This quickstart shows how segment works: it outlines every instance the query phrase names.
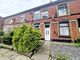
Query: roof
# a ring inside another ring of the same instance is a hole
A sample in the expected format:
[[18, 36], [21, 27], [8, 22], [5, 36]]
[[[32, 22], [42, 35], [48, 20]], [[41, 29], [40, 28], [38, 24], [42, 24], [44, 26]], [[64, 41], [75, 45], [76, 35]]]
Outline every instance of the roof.
[[38, 10], [42, 8], [51, 6], [57, 4], [64, 2], [72, 1], [76, 1], [74, 0], [56, 0], [58, 1], [51, 2], [37, 7], [33, 8], [30, 9], [19, 13], [15, 14], [5, 17], [4, 18], [4, 19], [15, 16], [21, 14], [26, 13], [24, 12], [29, 12]]

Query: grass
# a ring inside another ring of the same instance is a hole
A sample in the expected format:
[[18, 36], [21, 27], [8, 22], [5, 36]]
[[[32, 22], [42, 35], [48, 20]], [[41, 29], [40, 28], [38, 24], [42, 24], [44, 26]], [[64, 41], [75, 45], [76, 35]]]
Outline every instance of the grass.
[[57, 53], [56, 54], [56, 60], [69, 60], [69, 58], [67, 54]]
[[71, 43], [71, 46], [78, 47], [80, 47], [80, 43]]

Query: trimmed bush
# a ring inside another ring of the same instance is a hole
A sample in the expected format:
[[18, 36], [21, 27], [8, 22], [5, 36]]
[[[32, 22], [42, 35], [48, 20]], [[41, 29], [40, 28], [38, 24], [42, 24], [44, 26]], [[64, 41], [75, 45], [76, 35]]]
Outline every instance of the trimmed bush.
[[8, 44], [8, 45], [12, 44], [12, 41], [13, 31], [11, 31], [3, 35], [3, 42], [4, 44]]
[[30, 52], [38, 46], [40, 42], [40, 35], [39, 30], [34, 29], [30, 26], [26, 26], [24, 23], [22, 26], [14, 29], [14, 35], [12, 40], [13, 44], [15, 50], [19, 52]]

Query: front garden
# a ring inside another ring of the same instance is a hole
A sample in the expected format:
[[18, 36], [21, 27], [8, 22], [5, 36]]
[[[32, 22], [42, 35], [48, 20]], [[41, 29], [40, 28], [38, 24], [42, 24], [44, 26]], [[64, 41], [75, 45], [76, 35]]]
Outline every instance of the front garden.
[[[32, 28], [32, 26], [27, 26], [24, 24], [20, 27], [14, 28], [13, 30], [6, 33], [4, 33], [4, 32], [0, 30], [0, 38], [2, 39], [2, 43], [5, 45], [3, 46], [0, 45], [0, 48], [6, 48], [10, 49], [11, 47], [11, 50], [18, 52], [20, 54], [27, 56], [31, 58], [34, 54], [34, 53], [38, 51], [38, 50], [42, 45], [44, 42], [41, 42], [41, 37], [40, 39], [41, 36], [39, 30], [37, 29]], [[75, 51], [79, 51], [80, 47], [80, 40], [78, 37], [78, 41], [77, 39], [76, 43], [72, 43], [64, 44], [66, 43], [62, 44], [61, 43], [59, 44], [54, 44], [53, 42], [51, 48], [52, 46], [51, 50], [52, 48], [52, 53], [51, 51], [52, 55], [55, 55], [53, 56], [51, 57], [54, 58], [57, 60], [70, 60], [68, 59], [70, 54], [73, 58], [73, 56], [76, 56], [78, 55], [79, 56], [78, 52], [77, 55], [76, 55], [76, 52], [75, 55], [74, 54]], [[61, 53], [58, 53], [59, 50]], [[8, 47], [11, 46], [10, 48]]]
[[[41, 40], [40, 36], [41, 37], [39, 30], [37, 29], [32, 28], [32, 26], [26, 26], [26, 24], [24, 24], [20, 27], [14, 28], [13, 30], [3, 34], [1, 34], [3, 39], [2, 38], [2, 43], [6, 45], [13, 46], [12, 50], [13, 50], [19, 53], [30, 57], [40, 48], [43, 43], [39, 40]], [[3, 32], [3, 31], [2, 30], [2, 32]], [[2, 46], [1, 45], [1, 47], [2, 47]]]

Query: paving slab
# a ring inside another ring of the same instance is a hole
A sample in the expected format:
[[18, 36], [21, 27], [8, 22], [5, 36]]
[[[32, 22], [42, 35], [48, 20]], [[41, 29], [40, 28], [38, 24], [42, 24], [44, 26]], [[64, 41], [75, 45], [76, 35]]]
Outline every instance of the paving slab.
[[9, 58], [5, 56], [0, 54], [0, 60], [11, 60]]
[[48, 60], [49, 57], [50, 56], [42, 53], [37, 52], [35, 55], [33, 55], [31, 59], [36, 60]]
[[45, 42], [42, 47], [38, 50], [38, 52], [46, 54], [49, 54], [50, 46], [50, 41], [45, 41]]
[[13, 51], [8, 51], [10, 52], [5, 53], [5, 57], [6, 56], [11, 58], [12, 56], [16, 56], [15, 57], [19, 55], [19, 54]]
[[10, 51], [8, 49], [4, 49], [0, 51], [0, 54], [4, 54]]
[[29, 57], [24, 56], [19, 54], [16, 52], [6, 49], [0, 49], [1, 50], [0, 53], [0, 60], [30, 60]]
[[16, 56], [15, 60], [31, 60], [31, 59], [25, 56], [21, 55], [17, 57]]
[[9, 58], [5, 57], [0, 57], [0, 60], [11, 60]]

